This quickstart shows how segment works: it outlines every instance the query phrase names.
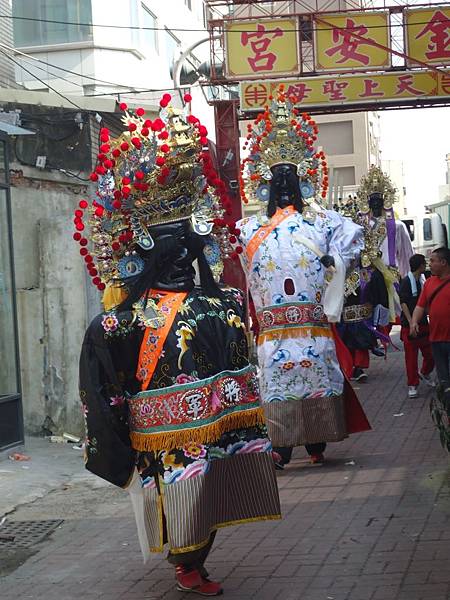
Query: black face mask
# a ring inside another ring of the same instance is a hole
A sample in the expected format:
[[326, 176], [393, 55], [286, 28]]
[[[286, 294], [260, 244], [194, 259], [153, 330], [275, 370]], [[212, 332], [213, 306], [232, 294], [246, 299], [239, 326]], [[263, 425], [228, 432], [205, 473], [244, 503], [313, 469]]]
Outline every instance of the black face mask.
[[368, 201], [369, 207], [374, 217], [379, 217], [382, 215], [384, 200], [383, 193], [375, 192], [371, 194], [370, 193]]
[[190, 221], [185, 220], [179, 222], [153, 226], [149, 228], [149, 232], [155, 243], [155, 249], [158, 253], [158, 261], [156, 265], [154, 287], [158, 289], [174, 291], [190, 291], [194, 288], [195, 270], [192, 265], [196, 257], [191, 250], [192, 248], [192, 236], [196, 235], [192, 230]]
[[303, 209], [303, 203], [301, 197], [299, 186], [299, 180], [297, 175], [295, 166], [288, 164], [280, 164], [272, 167], [272, 179], [270, 185], [270, 197], [267, 212], [269, 217], [273, 216], [277, 208], [283, 208], [292, 205], [301, 213]]

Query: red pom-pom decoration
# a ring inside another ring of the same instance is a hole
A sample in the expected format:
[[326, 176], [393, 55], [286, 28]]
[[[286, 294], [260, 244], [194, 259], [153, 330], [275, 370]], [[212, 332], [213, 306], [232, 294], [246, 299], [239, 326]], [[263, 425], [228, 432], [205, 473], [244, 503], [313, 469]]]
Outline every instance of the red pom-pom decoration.
[[188, 93], [187, 92], [184, 96], [184, 100], [187, 104], [188, 103], [192, 101], [192, 96]]
[[120, 146], [121, 150], [123, 151], [127, 151], [129, 148], [129, 144], [126, 142], [122, 142]]
[[112, 202], [112, 206], [116, 209], [120, 209], [121, 207], [121, 202], [119, 200], [115, 200]]
[[120, 248], [120, 243], [118, 242], [113, 242], [111, 246], [113, 251], [118, 251]]
[[157, 166], [163, 166], [165, 163], [165, 158], [163, 157], [158, 156], [155, 161]]
[[120, 156], [121, 153], [119, 149], [117, 148], [112, 151], [112, 156], [116, 158]]
[[110, 150], [110, 145], [107, 143], [103, 143], [100, 147], [100, 151], [103, 153], [108, 153]]
[[127, 110], [128, 107], [126, 103], [123, 102], [119, 104], [119, 108], [123, 111]]
[[144, 127], [141, 130], [141, 135], [145, 137], [147, 137], [148, 136], [150, 132], [148, 128]]
[[100, 206], [95, 209], [95, 213], [94, 214], [99, 217], [102, 217], [104, 212], [104, 211], [103, 207]]
[[79, 218], [81, 218], [83, 215], [83, 211], [79, 209], [76, 209], [74, 212], [75, 216]]
[[104, 175], [106, 172], [106, 170], [104, 166], [99, 165], [99, 166], [96, 167], [96, 173], [100, 175]]
[[75, 226], [75, 227], [77, 230], [78, 231], [83, 231], [85, 227], [83, 223], [81, 222], [77, 222]]
[[106, 285], [103, 283], [101, 283], [97, 285], [97, 289], [100, 291], [106, 290], [105, 289]]
[[101, 142], [104, 142], [105, 143], [109, 141], [109, 135], [107, 134], [101, 134], [100, 137]]
[[104, 164], [105, 168], [110, 169], [112, 168], [113, 164], [111, 160], [108, 159], [104, 161]]
[[123, 177], [122, 180], [122, 184], [126, 186], [130, 184], [131, 183], [131, 179], [128, 177]]
[[127, 197], [129, 195], [131, 191], [129, 187], [125, 186], [123, 186], [122, 189], [122, 193], [124, 197]]
[[101, 283], [101, 279], [98, 277], [94, 277], [92, 281], [94, 285], [99, 285]]
[[151, 128], [152, 124], [152, 121], [150, 119], [146, 119], [144, 122], [143, 126], [147, 128]]
[[77, 232], [76, 231], [73, 235], [73, 239], [76, 241], [80, 241], [81, 239], [81, 233]]
[[79, 205], [80, 208], [82, 209], [86, 209], [88, 206], [88, 202], [85, 200], [80, 200]]
[[138, 126], [134, 123], [132, 122], [128, 124], [128, 129], [131, 133], [132, 132], [136, 131], [137, 127]]
[[140, 107], [136, 109], [136, 114], [141, 117], [142, 116], [145, 114], [145, 110], [141, 107]]
[[100, 130], [100, 134], [109, 134], [109, 129], [105, 127], [102, 127]]
[[169, 136], [169, 133], [166, 131], [162, 131], [159, 135], [158, 133], [158, 138], [162, 140], [167, 140]]
[[95, 173], [91, 173], [90, 177], [89, 175], [90, 180], [94, 182], [98, 181], [98, 175]]
[[170, 151], [170, 147], [166, 144], [162, 144], [160, 148], [160, 150], [164, 153], [168, 153]]
[[84, 256], [88, 254], [88, 252], [87, 248], [83, 247], [82, 247], [79, 252], [80, 252], [80, 255]]
[[201, 137], [200, 139], [200, 143], [204, 146], [207, 146], [208, 145], [208, 141], [206, 137]]
[[141, 146], [141, 140], [139, 139], [140, 138], [134, 137], [130, 139], [132, 143], [138, 150]]

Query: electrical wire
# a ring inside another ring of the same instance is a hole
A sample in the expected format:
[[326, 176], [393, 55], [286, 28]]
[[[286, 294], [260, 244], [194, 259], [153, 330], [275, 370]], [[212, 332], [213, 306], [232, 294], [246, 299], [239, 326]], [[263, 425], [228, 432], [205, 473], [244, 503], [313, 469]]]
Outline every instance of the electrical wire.
[[[148, 27], [136, 26], [103, 24], [69, 21], [46, 19], [0, 14], [0, 18], [6, 18], [16, 20], [20, 20], [45, 23], [71, 25], [80, 27], [105, 28], [131, 30], [154, 31], [164, 31], [195, 32], [207, 32], [206, 28]], [[299, 32], [303, 32], [302, 28], [278, 28], [284, 33]], [[239, 30], [226, 33], [255, 33], [255, 30]], [[321, 30], [322, 31], [333, 30], [335, 27], [325, 28], [318, 28], [312, 27], [311, 31]], [[449, 3], [443, 3], [431, 6], [436, 6], [436, 9], [448, 7]], [[371, 25], [370, 29], [386, 28], [386, 25]], [[407, 23], [392, 24], [390, 27], [400, 27], [407, 26]], [[416, 22], [413, 25], [426, 25], [430, 21]], [[286, 15], [285, 19], [297, 17]], [[222, 20], [224, 25], [227, 23], [227, 20]], [[446, 18], [442, 23], [448, 22]], [[312, 16], [316, 13], [310, 13]], [[343, 10], [342, 14], [346, 14]], [[348, 30], [353, 28], [346, 28]]]
[[0, 53], [10, 60], [15, 64], [37, 80], [43, 85], [47, 88], [50, 89], [59, 96], [61, 97], [81, 111], [85, 110], [84, 109], [68, 98], [63, 94], [52, 87], [49, 83], [44, 81], [30, 71], [19, 63], [15, 59], [8, 55], [5, 51], [0, 48]]
[[97, 83], [102, 83], [113, 86], [118, 87], [124, 87], [123, 84], [119, 84], [104, 80], [99, 79], [88, 75], [82, 74], [48, 62], [23, 52], [19, 50], [0, 42], [0, 46], [12, 52], [16, 55], [22, 56], [34, 61], [45, 65], [82, 78], [91, 80]]

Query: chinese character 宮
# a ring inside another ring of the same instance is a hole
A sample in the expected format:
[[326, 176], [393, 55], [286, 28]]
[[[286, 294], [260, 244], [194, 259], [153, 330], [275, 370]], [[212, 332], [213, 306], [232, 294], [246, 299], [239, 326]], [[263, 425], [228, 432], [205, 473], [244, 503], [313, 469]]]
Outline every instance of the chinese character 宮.
[[248, 63], [254, 72], [263, 71], [269, 71], [273, 69], [277, 56], [274, 52], [268, 52], [269, 47], [274, 38], [279, 37], [284, 35], [283, 31], [279, 28], [271, 29], [266, 30], [264, 24], [258, 24], [256, 32], [242, 32], [241, 37], [241, 42], [243, 46], [249, 45], [255, 56], [247, 58]]

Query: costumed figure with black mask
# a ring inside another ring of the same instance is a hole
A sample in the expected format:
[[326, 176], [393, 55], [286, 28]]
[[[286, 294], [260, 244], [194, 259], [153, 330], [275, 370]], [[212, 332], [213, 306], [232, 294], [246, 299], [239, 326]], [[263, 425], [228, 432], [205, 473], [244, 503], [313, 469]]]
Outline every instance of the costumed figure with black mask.
[[326, 442], [340, 441], [353, 432], [370, 429], [367, 419], [342, 370], [338, 357], [332, 324], [340, 320], [346, 269], [363, 248], [362, 229], [336, 212], [322, 209], [317, 200], [325, 197], [328, 181], [325, 154], [313, 149], [317, 126], [306, 113], [300, 114], [293, 102], [281, 93], [250, 127], [245, 147], [250, 152], [241, 165], [241, 185], [243, 202], [247, 202], [250, 195], [262, 202], [265, 215], [245, 218], [236, 224], [240, 230], [239, 242], [243, 250], [240, 255], [257, 315], [259, 331], [257, 345], [262, 400], [271, 439], [281, 459], [278, 463], [281, 467], [289, 461], [294, 446], [305, 445], [313, 463], [322, 461]]
[[[364, 370], [369, 367], [369, 349], [378, 355], [385, 353], [391, 326], [396, 322], [401, 311], [397, 290], [400, 277], [409, 271], [409, 259], [413, 252], [409, 235], [403, 222], [395, 219], [393, 208], [396, 191], [389, 178], [378, 167], [372, 166], [366, 176], [362, 178], [357, 194], [357, 200], [351, 218], [364, 229], [364, 247], [358, 264], [347, 277], [343, 315], [339, 331], [344, 342], [352, 353], [353, 363], [353, 378], [359, 380], [366, 377]], [[385, 347], [384, 351], [378, 348], [377, 337]]]
[[[92, 473], [130, 491], [143, 557], [168, 545], [168, 561], [173, 565], [178, 589], [205, 595], [221, 594], [221, 585], [209, 579], [204, 565], [218, 528], [243, 522], [281, 518], [270, 442], [264, 422], [255, 370], [249, 363], [244, 322], [243, 294], [237, 289], [220, 289], [216, 282], [223, 266], [222, 258], [232, 251], [229, 238], [235, 226], [225, 222], [229, 200], [205, 150], [207, 131], [188, 110], [189, 103], [182, 109], [172, 108], [168, 94], [162, 99], [160, 116], [152, 122], [144, 119], [144, 111], [138, 108], [134, 114], [123, 106], [126, 131], [114, 140], [103, 128], [100, 161], [91, 178], [98, 181], [97, 195], [90, 206], [83, 200], [76, 212], [76, 237], [93, 282], [104, 293], [105, 312], [94, 319], [86, 332], [80, 360], [80, 393], [86, 420], [86, 466]], [[88, 213], [90, 237], [84, 234], [83, 211]], [[201, 286], [195, 286], [194, 260], [198, 264]]]

